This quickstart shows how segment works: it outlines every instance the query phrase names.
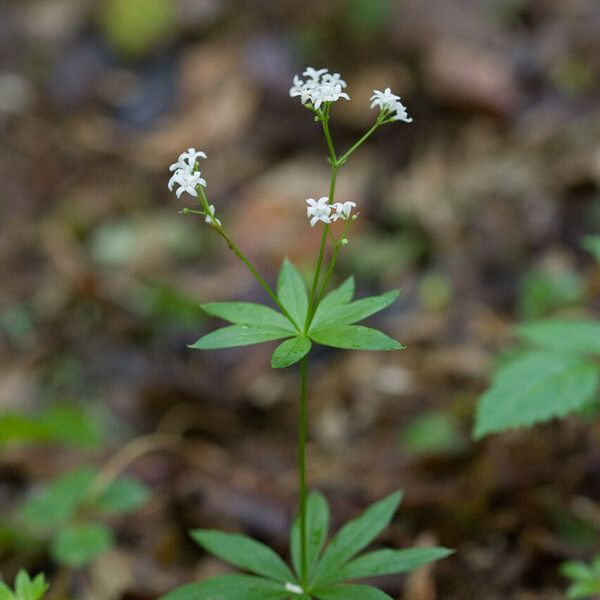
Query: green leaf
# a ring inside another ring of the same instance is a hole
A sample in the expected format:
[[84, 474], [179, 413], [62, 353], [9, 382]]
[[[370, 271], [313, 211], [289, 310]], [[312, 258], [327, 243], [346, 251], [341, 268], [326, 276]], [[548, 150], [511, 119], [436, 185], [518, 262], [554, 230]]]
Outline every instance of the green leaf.
[[569, 561], [561, 564], [559, 569], [561, 574], [565, 577], [575, 581], [580, 580], [592, 579], [594, 577], [594, 573], [590, 566], [580, 561]]
[[352, 276], [347, 279], [337, 288], [325, 296], [319, 304], [316, 311], [310, 327], [316, 329], [321, 325], [328, 322], [333, 314], [334, 316], [341, 306], [350, 302], [354, 294], [355, 288], [354, 278]]
[[567, 592], [567, 598], [570, 600], [574, 600], [587, 599], [600, 593], [600, 583], [588, 582], [581, 582], [570, 586]]
[[339, 576], [341, 581], [408, 572], [421, 566], [446, 557], [454, 553], [450, 549], [435, 547], [430, 548], [411, 548], [398, 550], [390, 549], [384, 549], [363, 555], [351, 561], [340, 569]]
[[85, 500], [90, 486], [96, 475], [96, 471], [88, 466], [68, 472], [50, 483], [47, 488], [37, 495], [26, 501], [22, 509], [22, 517], [34, 525], [52, 526], [68, 520]]
[[208, 552], [228, 563], [249, 571], [284, 583], [295, 581], [293, 574], [280, 557], [269, 547], [253, 539], [243, 535], [227, 533], [214, 530], [199, 529], [191, 532], [192, 538]]
[[0, 600], [39, 600], [44, 594], [48, 588], [45, 578], [43, 574], [39, 574], [32, 580], [26, 571], [20, 569], [15, 580], [15, 594], [13, 594], [8, 586], [0, 583]]
[[534, 351], [525, 354], [501, 366], [494, 376], [490, 389], [479, 398], [474, 435], [478, 439], [487, 434], [513, 428], [528, 426], [557, 417], [561, 417], [584, 406], [592, 400], [597, 389], [599, 378], [599, 367], [580, 358], [540, 351]]
[[202, 337], [195, 343], [189, 347], [195, 349], [219, 349], [250, 345], [283, 338], [290, 336], [290, 332], [285, 329], [276, 327], [239, 325], [232, 325], [214, 331]]
[[337, 348], [357, 350], [380, 350], [387, 351], [403, 349], [406, 348], [401, 344], [380, 331], [360, 325], [341, 325], [317, 329], [310, 332], [310, 336], [314, 341], [323, 345], [330, 346]]
[[600, 262], [600, 236], [587, 236], [583, 239], [582, 246], [594, 255], [597, 261]]
[[53, 541], [51, 547], [51, 555], [56, 562], [71, 567], [80, 568], [85, 566], [110, 549], [113, 544], [112, 532], [106, 527], [97, 523], [88, 523], [70, 526], [60, 531]]
[[220, 303], [209, 303], [201, 306], [209, 315], [221, 318], [235, 324], [257, 326], [276, 327], [288, 330], [293, 333], [297, 333], [297, 331], [289, 320], [280, 313], [265, 305], [247, 302], [224, 302]]
[[277, 286], [277, 295], [280, 301], [290, 314], [298, 326], [302, 327], [305, 321], [308, 308], [308, 297], [305, 284], [298, 270], [286, 259], [284, 262], [279, 274]]
[[1, 581], [0, 582], [0, 600], [15, 600], [15, 597], [12, 591], [6, 584]]
[[364, 298], [347, 304], [337, 306], [337, 310], [332, 310], [323, 318], [318, 326], [312, 326], [311, 329], [326, 328], [354, 323], [370, 316], [384, 309], [395, 301], [399, 294], [399, 290], [392, 290], [382, 295]]
[[312, 346], [310, 339], [302, 336], [298, 336], [283, 342], [276, 348], [272, 356], [271, 365], [274, 368], [286, 368], [296, 363], [308, 354]]
[[248, 575], [228, 574], [207, 579], [203, 581], [182, 586], [160, 598], [160, 600], [280, 600], [290, 595], [282, 585], [262, 578]]
[[339, 568], [374, 540], [389, 524], [402, 498], [401, 492], [396, 492], [369, 507], [362, 515], [346, 524], [334, 537], [329, 544], [316, 568], [313, 582], [315, 586], [320, 586], [334, 582], [339, 581], [338, 574]]
[[392, 600], [390, 596], [378, 589], [370, 586], [362, 585], [345, 585], [341, 584], [317, 589], [312, 593], [320, 600]]
[[[318, 559], [327, 537], [329, 525], [329, 508], [326, 498], [320, 493], [312, 490], [307, 497], [306, 525], [307, 531], [307, 563], [309, 578]], [[293, 525], [290, 538], [290, 552], [293, 566], [296, 573], [300, 576], [301, 567], [300, 536], [300, 527], [299, 518], [296, 518]]]
[[100, 510], [112, 513], [119, 513], [133, 511], [146, 503], [150, 496], [150, 492], [148, 488], [136, 479], [122, 476], [116, 479], [108, 485], [95, 501], [95, 506]]
[[517, 330], [521, 337], [533, 344], [551, 350], [589, 354], [600, 354], [600, 321], [569, 321], [547, 320], [519, 326]]

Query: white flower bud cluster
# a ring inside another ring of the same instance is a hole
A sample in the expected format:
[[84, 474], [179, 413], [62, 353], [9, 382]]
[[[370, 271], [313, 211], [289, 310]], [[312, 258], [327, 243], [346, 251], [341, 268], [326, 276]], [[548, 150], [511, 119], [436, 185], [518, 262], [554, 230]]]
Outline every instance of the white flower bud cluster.
[[374, 94], [370, 97], [371, 103], [371, 109], [378, 105], [381, 111], [393, 115], [389, 118], [393, 121], [401, 120], [408, 123], [413, 122], [412, 118], [408, 117], [407, 110], [400, 100], [400, 97], [392, 93], [390, 88], [388, 87], [383, 92], [379, 90], [374, 90]]
[[197, 151], [193, 148], [189, 148], [188, 150], [180, 155], [176, 163], [172, 164], [169, 169], [173, 174], [169, 180], [168, 184], [168, 188], [171, 192], [175, 186], [179, 186], [176, 192], [178, 199], [185, 192], [197, 198], [197, 193], [196, 186], [200, 185], [206, 188], [206, 182], [201, 176], [200, 170], [196, 170], [197, 162], [197, 158], [206, 158], [206, 154], [201, 151]]
[[327, 196], [323, 196], [317, 200], [310, 198], [306, 200], [308, 205], [307, 210], [307, 217], [310, 218], [310, 224], [312, 228], [320, 221], [327, 224], [339, 220], [346, 220], [350, 218], [352, 210], [357, 205], [353, 202], [349, 201], [342, 203], [329, 204], [329, 200]]
[[312, 105], [317, 111], [323, 103], [334, 102], [342, 98], [349, 100], [348, 94], [343, 91], [347, 86], [346, 82], [341, 78], [339, 73], [329, 73], [328, 69], [315, 69], [309, 66], [302, 74], [306, 79], [302, 79], [297, 75], [294, 76], [293, 85], [290, 89], [289, 93], [291, 97], [295, 97], [299, 96], [302, 104], [307, 105]]

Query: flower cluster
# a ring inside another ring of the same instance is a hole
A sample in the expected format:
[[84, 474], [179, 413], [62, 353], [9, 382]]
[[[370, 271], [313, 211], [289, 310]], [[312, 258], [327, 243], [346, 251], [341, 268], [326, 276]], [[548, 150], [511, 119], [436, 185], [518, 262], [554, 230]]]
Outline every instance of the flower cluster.
[[175, 185], [179, 186], [176, 192], [178, 199], [185, 191], [196, 198], [198, 194], [196, 188], [199, 185], [206, 187], [206, 182], [201, 176], [200, 170], [197, 170], [197, 158], [206, 158], [206, 154], [201, 151], [197, 151], [193, 148], [189, 148], [188, 150], [180, 155], [177, 161], [171, 165], [169, 169], [173, 174], [169, 180], [168, 184], [168, 188], [171, 192]]
[[330, 204], [327, 196], [323, 196], [317, 200], [310, 198], [306, 200], [308, 205], [307, 210], [307, 215], [310, 219], [310, 224], [313, 228], [318, 221], [328, 224], [339, 219], [346, 220], [350, 218], [352, 209], [356, 207], [355, 203], [350, 201], [339, 203]]
[[303, 80], [297, 75], [294, 76], [293, 85], [289, 92], [291, 97], [295, 97], [299, 96], [303, 105], [311, 105], [314, 109], [318, 110], [323, 103], [335, 102], [341, 98], [349, 100], [348, 94], [343, 91], [347, 86], [346, 82], [342, 79], [339, 73], [329, 73], [328, 69], [316, 69], [309, 67], [301, 74], [307, 79]]
[[376, 89], [370, 99], [371, 101], [371, 109], [378, 105], [381, 111], [387, 114], [391, 114], [390, 120], [393, 121], [401, 120], [408, 123], [413, 122], [412, 118], [408, 117], [407, 110], [400, 100], [400, 97], [392, 93], [389, 87], [382, 91]]

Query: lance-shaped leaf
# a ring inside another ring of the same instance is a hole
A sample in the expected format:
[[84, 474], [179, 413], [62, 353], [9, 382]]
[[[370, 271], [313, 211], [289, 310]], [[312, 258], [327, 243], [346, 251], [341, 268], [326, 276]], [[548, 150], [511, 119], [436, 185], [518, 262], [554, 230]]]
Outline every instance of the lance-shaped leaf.
[[218, 329], [202, 337], [195, 343], [189, 347], [195, 349], [220, 349], [250, 345], [284, 338], [290, 336], [290, 331], [279, 327], [263, 326], [234, 325]]
[[354, 559], [345, 565], [338, 571], [339, 581], [343, 581], [409, 572], [418, 567], [449, 556], [453, 551], [446, 548], [432, 547], [430, 548], [411, 548], [398, 550], [390, 549], [377, 550]]
[[[307, 500], [306, 525], [307, 531], [307, 546], [306, 550], [309, 579], [325, 543], [327, 536], [329, 524], [329, 506], [324, 496], [318, 492], [314, 491], [308, 495]], [[290, 551], [293, 568], [300, 577], [301, 565], [300, 532], [299, 518], [295, 519], [292, 529], [290, 540]]]
[[235, 324], [258, 326], [259, 327], [265, 326], [285, 329], [293, 333], [297, 333], [297, 331], [289, 320], [279, 312], [267, 306], [261, 304], [246, 302], [221, 302], [217, 303], [208, 303], [201, 306], [209, 315], [221, 318]]
[[298, 270], [286, 259], [284, 262], [279, 274], [277, 286], [277, 295], [280, 301], [292, 317], [298, 326], [302, 327], [305, 321], [308, 308], [308, 298], [305, 284]]
[[267, 546], [253, 539], [243, 535], [220, 532], [221, 531], [200, 529], [191, 532], [192, 538], [208, 552], [228, 563], [243, 569], [284, 583], [296, 580], [289, 568], [277, 554]]
[[582, 358], [541, 351], [527, 353], [500, 367], [494, 376], [490, 389], [481, 396], [477, 411], [474, 435], [477, 439], [487, 434], [513, 428], [528, 426], [557, 417], [561, 417], [588, 404], [594, 397], [597, 392], [599, 377], [599, 366]]
[[397, 341], [391, 338], [382, 332], [368, 327], [357, 325], [341, 325], [328, 327], [320, 328], [310, 332], [310, 336], [314, 341], [323, 345], [331, 346], [337, 348], [357, 350], [373, 350], [388, 351], [406, 348]]
[[287, 592], [282, 584], [267, 580], [256, 576], [233, 574], [228, 574], [207, 579], [200, 582], [188, 584], [174, 590], [159, 599], [162, 600], [281, 600], [290, 596]]
[[600, 354], [600, 321], [570, 321], [546, 320], [519, 326], [517, 330], [521, 337], [535, 345], [551, 350], [587, 354]]
[[396, 492], [369, 507], [362, 515], [346, 524], [334, 537], [330, 542], [316, 568], [313, 583], [316, 588], [339, 580], [337, 574], [339, 568], [374, 540], [389, 524], [403, 496], [400, 492]]
[[355, 282], [352, 276], [343, 282], [340, 286], [329, 293], [322, 299], [318, 306], [312, 321], [311, 328], [315, 329], [329, 321], [333, 314], [334, 316], [341, 306], [350, 302], [354, 294], [355, 288]]
[[298, 336], [283, 342], [276, 348], [272, 356], [271, 364], [273, 368], [285, 368], [294, 364], [307, 355], [311, 348], [312, 345], [311, 340], [303, 336]]
[[357, 300], [348, 304], [338, 305], [335, 310], [330, 310], [321, 323], [311, 328], [312, 329], [325, 328], [354, 323], [366, 318], [384, 309], [394, 302], [400, 293], [399, 290], [393, 290], [378, 296], [368, 297]]
[[333, 585], [317, 589], [312, 593], [320, 600], [393, 600], [390, 596], [378, 589], [370, 586], [362, 585], [346, 584], [348, 585]]

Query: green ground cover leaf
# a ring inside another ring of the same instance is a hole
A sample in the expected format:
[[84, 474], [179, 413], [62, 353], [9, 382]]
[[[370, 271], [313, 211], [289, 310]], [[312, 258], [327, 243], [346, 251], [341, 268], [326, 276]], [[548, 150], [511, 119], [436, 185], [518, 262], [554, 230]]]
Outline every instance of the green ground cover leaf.
[[320, 344], [337, 348], [356, 350], [376, 350], [387, 351], [403, 349], [404, 346], [380, 331], [360, 325], [335, 325], [337, 326], [319, 328], [310, 332], [310, 337], [316, 342]]
[[162, 597], [160, 600], [281, 600], [290, 596], [282, 584], [271, 581], [255, 576], [235, 574], [229, 574], [211, 578], [200, 582], [188, 584], [176, 589]]
[[269, 307], [261, 304], [246, 302], [219, 302], [203, 304], [202, 307], [209, 315], [221, 318], [235, 324], [257, 326], [277, 327], [288, 330], [292, 333], [298, 333], [293, 325], [284, 315]]
[[271, 366], [274, 368], [286, 368], [296, 363], [308, 354], [312, 346], [311, 340], [303, 336], [298, 336], [283, 342], [276, 348], [272, 355]]
[[110, 529], [98, 523], [85, 523], [69, 526], [60, 531], [54, 539], [51, 546], [51, 554], [54, 560], [61, 564], [75, 568], [82, 568], [110, 549], [113, 544], [113, 538]]
[[329, 320], [341, 306], [350, 302], [354, 294], [355, 288], [355, 282], [352, 276], [344, 281], [340, 286], [323, 297], [317, 308], [310, 327], [315, 329]]
[[338, 305], [336, 310], [330, 310], [321, 320], [316, 326], [312, 325], [311, 329], [327, 328], [350, 324], [357, 322], [370, 316], [386, 308], [396, 300], [399, 294], [399, 290], [392, 290], [381, 295], [364, 298], [345, 304]]
[[294, 582], [295, 578], [289, 568], [277, 554], [269, 547], [253, 539], [243, 535], [228, 533], [212, 530], [199, 529], [191, 532], [192, 538], [208, 552], [216, 556], [225, 562], [259, 575], [285, 583]]
[[339, 584], [316, 589], [313, 594], [320, 600], [393, 600], [390, 596], [378, 589], [370, 586], [350, 584]]
[[245, 346], [284, 338], [290, 336], [290, 331], [279, 327], [265, 326], [231, 325], [212, 332], [204, 336], [188, 347], [195, 349], [202, 349], [206, 350]]
[[97, 498], [94, 503], [96, 508], [105, 512], [116, 513], [120, 513], [133, 511], [146, 503], [150, 496], [150, 491], [147, 486], [135, 479], [129, 477], [121, 476], [110, 483]]
[[551, 350], [578, 353], [600, 355], [600, 322], [591, 320], [576, 321], [545, 320], [519, 326], [517, 330], [520, 336], [527, 341], [535, 345]]
[[507, 429], [528, 426], [557, 417], [561, 417], [588, 404], [597, 392], [599, 377], [599, 366], [582, 358], [543, 351], [533, 351], [524, 354], [501, 366], [494, 375], [491, 386], [479, 399], [475, 425], [474, 437], [480, 438], [487, 434], [502, 431]]
[[302, 327], [305, 321], [308, 308], [308, 297], [305, 284], [300, 274], [294, 265], [286, 259], [280, 271], [277, 284], [277, 295], [280, 301], [292, 317], [298, 326]]
[[[330, 511], [327, 501], [321, 493], [313, 491], [308, 494], [307, 501], [306, 525], [307, 527], [307, 563], [309, 578], [314, 569], [320, 554], [325, 544], [328, 532]], [[301, 565], [300, 552], [300, 523], [299, 518], [296, 518], [292, 527], [290, 539], [290, 551], [292, 564], [296, 573], [300, 576]]]
[[453, 553], [451, 549], [436, 547], [420, 548], [396, 549], [384, 549], [375, 551], [356, 558], [342, 567], [339, 572], [340, 580], [348, 580], [410, 572], [418, 567], [446, 557]]
[[396, 492], [370, 506], [362, 515], [344, 525], [327, 546], [325, 551], [315, 570], [313, 582], [314, 587], [320, 587], [340, 580], [338, 572], [343, 565], [375, 539], [389, 524], [400, 503], [402, 496], [401, 492]]

